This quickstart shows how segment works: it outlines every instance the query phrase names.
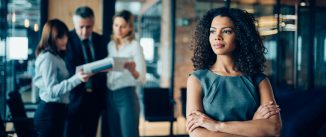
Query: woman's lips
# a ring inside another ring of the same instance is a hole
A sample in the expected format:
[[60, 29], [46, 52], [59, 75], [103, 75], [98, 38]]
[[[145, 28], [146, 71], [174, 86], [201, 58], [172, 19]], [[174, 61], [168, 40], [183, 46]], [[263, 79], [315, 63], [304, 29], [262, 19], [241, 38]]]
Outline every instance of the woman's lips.
[[218, 49], [221, 48], [222, 48], [226, 45], [222, 44], [218, 43], [219, 44], [214, 44], [213, 47]]

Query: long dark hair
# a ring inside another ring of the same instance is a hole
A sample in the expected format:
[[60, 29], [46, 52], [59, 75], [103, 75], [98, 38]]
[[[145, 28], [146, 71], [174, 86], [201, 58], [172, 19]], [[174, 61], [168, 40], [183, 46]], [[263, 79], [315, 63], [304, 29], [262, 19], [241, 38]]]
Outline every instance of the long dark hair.
[[44, 25], [41, 38], [40, 41], [36, 50], [36, 56], [38, 56], [41, 52], [45, 52], [48, 51], [56, 55], [58, 55], [62, 56], [62, 51], [58, 51], [57, 46], [55, 43], [55, 40], [59, 38], [61, 38], [68, 35], [68, 28], [63, 22], [58, 19], [53, 19], [51, 20], [50, 20]]
[[235, 65], [235, 70], [245, 74], [253, 74], [263, 72], [265, 65], [266, 60], [264, 56], [266, 49], [264, 46], [258, 31], [257, 30], [255, 25], [255, 21], [256, 21], [252, 15], [244, 10], [228, 8], [217, 8], [210, 10], [201, 18], [196, 27], [195, 32], [193, 36], [192, 47], [194, 50], [194, 54], [192, 60], [195, 70], [202, 69], [208, 69], [215, 63], [217, 55], [213, 51], [210, 44], [209, 39], [210, 32], [209, 32], [212, 20], [217, 16], [227, 17], [231, 19], [235, 27], [236, 41], [236, 47], [232, 55]]

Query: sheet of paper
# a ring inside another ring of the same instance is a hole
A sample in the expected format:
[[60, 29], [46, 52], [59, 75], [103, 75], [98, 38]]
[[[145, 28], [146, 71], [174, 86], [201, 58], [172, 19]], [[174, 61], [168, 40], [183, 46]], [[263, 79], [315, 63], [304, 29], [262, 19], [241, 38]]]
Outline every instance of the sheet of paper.
[[112, 71], [123, 71], [125, 69], [124, 66], [126, 62], [131, 61], [131, 58], [129, 57], [113, 57], [113, 61], [114, 63]]
[[76, 67], [76, 71], [80, 71], [78, 70], [83, 69], [83, 72], [86, 73], [96, 73], [104, 70], [109, 69], [113, 67], [113, 62], [112, 58], [106, 58], [101, 60], [100, 60], [85, 64], [81, 65]]

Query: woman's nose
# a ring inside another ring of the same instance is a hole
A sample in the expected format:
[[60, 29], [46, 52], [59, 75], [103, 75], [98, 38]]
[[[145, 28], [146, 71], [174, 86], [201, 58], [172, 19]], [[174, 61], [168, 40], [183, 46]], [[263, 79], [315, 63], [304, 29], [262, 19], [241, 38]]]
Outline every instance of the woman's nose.
[[215, 39], [218, 40], [223, 40], [222, 33], [221, 32], [217, 32], [216, 35]]

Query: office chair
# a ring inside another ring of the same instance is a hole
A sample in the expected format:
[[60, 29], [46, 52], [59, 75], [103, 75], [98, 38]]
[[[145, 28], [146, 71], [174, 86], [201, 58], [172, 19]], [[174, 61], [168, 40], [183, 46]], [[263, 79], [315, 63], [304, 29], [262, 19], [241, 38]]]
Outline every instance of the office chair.
[[11, 114], [11, 121], [12, 121], [14, 125], [15, 131], [17, 133], [18, 137], [36, 137], [37, 135], [37, 134], [34, 128], [33, 120], [32, 118], [28, 118], [26, 112], [23, 101], [22, 102], [21, 94], [16, 90], [14, 91], [9, 93], [9, 99], [7, 99], [7, 103]]
[[182, 109], [182, 113], [185, 119], [186, 117], [186, 108], [187, 94], [187, 89], [188, 88], [184, 87], [180, 89], [181, 95], [181, 101]]
[[169, 94], [169, 89], [167, 88], [159, 88], [155, 87], [157, 88], [144, 88], [143, 100], [144, 108], [144, 117], [145, 121], [154, 122], [158, 122], [169, 121], [170, 123], [170, 136], [173, 136], [173, 122], [177, 120], [176, 119], [173, 113], [174, 106], [174, 102], [171, 98]]

